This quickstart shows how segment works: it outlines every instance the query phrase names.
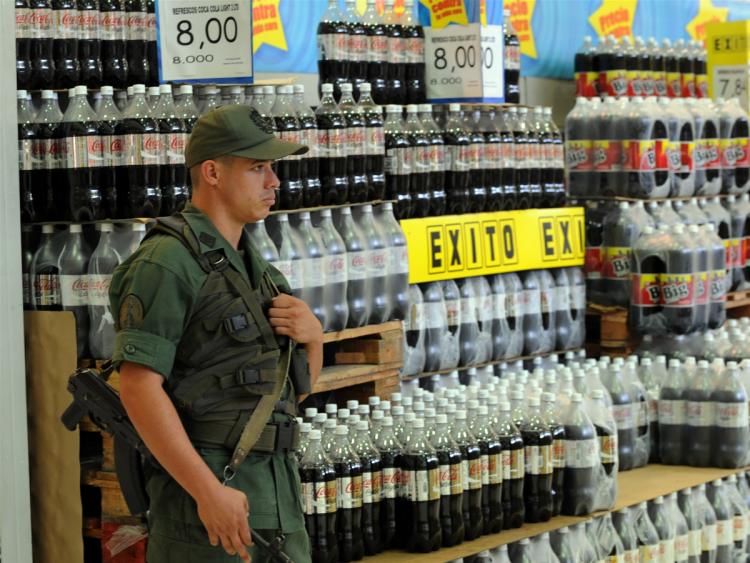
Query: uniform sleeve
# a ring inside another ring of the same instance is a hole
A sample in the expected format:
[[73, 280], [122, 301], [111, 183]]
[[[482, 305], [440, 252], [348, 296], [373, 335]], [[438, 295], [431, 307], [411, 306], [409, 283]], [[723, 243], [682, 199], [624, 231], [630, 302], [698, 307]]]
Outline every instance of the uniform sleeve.
[[136, 261], [125, 270], [114, 275], [110, 292], [110, 300], [117, 331], [114, 348], [113, 363], [117, 368], [124, 361], [141, 364], [168, 378], [172, 369], [177, 346], [182, 336], [186, 319], [196, 299], [197, 292], [177, 274], [159, 264], [148, 261]]

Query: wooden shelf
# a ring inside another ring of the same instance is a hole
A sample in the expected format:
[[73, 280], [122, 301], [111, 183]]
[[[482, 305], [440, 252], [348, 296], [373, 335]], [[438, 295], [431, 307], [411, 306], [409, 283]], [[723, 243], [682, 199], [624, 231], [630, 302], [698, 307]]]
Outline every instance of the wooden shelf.
[[[618, 495], [614, 511], [678, 491], [683, 489], [729, 476], [743, 470], [731, 469], [701, 468], [678, 466], [651, 465], [618, 474]], [[465, 557], [506, 544], [588, 520], [605, 513], [605, 511], [582, 517], [564, 516], [556, 517], [547, 522], [534, 524], [526, 524], [520, 528], [481, 537], [475, 540], [427, 554], [419, 554], [395, 551], [388, 551], [376, 556], [364, 558], [368, 562], [386, 562], [391, 563], [419, 561], [426, 563], [440, 563]]]
[[401, 362], [391, 364], [342, 364], [323, 368], [314, 388], [312, 393], [318, 393], [373, 382], [398, 376]]
[[362, 327], [351, 329], [346, 329], [342, 331], [325, 333], [323, 343], [329, 343], [358, 338], [360, 337], [379, 334], [392, 330], [401, 330], [402, 325], [402, 321], [391, 321], [383, 324], [369, 325]]

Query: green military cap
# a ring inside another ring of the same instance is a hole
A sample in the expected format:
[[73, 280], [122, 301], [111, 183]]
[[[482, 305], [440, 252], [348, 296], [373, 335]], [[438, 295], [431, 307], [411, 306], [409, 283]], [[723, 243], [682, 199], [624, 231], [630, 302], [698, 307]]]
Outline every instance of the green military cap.
[[258, 160], [276, 160], [287, 156], [304, 154], [309, 150], [307, 146], [282, 140], [276, 137], [271, 127], [255, 109], [245, 105], [227, 105], [210, 111], [197, 120], [189, 137], [185, 152], [186, 166], [189, 168], [204, 161], [227, 155], [243, 157]]

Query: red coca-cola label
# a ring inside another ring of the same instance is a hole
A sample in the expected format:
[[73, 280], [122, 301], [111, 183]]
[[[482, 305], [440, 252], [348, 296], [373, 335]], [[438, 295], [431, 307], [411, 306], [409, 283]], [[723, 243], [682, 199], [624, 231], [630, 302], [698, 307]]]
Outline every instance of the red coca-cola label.
[[645, 307], [653, 307], [658, 306], [661, 302], [661, 287], [658, 275], [654, 274], [633, 274], [631, 278], [631, 300], [634, 305]]
[[129, 40], [147, 40], [147, 14], [142, 12], [132, 12], [127, 15], [126, 23], [127, 29], [127, 35]]
[[619, 141], [609, 140], [594, 140], [593, 145], [592, 155], [593, 161], [593, 168], [597, 171], [617, 171], [621, 169], [622, 149], [622, 145]]
[[692, 274], [662, 274], [660, 278], [661, 280], [661, 286], [662, 300], [665, 307], [685, 307], [694, 305], [695, 297], [695, 276]]
[[34, 36], [42, 38], [47, 37], [53, 26], [53, 11], [50, 9], [32, 9], [29, 13], [28, 22]]
[[588, 279], [601, 279], [604, 267], [604, 261], [602, 249], [601, 247], [586, 247], [585, 260], [585, 274]]
[[98, 31], [100, 23], [100, 16], [98, 11], [90, 10], [83, 10], [78, 12], [78, 21], [77, 23], [78, 27], [79, 39], [98, 39]]

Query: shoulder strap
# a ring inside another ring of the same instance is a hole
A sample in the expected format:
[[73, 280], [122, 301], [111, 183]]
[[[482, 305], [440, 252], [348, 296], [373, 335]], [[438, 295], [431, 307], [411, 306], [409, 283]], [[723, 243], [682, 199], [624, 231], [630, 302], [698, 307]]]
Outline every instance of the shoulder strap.
[[180, 212], [170, 216], [157, 218], [155, 225], [149, 230], [144, 239], [159, 233], [168, 235], [178, 239], [191, 253], [204, 272], [208, 273], [217, 268], [212, 264], [208, 255], [204, 254], [200, 251], [200, 244], [192, 230]]

